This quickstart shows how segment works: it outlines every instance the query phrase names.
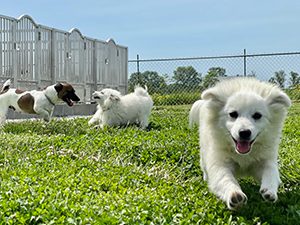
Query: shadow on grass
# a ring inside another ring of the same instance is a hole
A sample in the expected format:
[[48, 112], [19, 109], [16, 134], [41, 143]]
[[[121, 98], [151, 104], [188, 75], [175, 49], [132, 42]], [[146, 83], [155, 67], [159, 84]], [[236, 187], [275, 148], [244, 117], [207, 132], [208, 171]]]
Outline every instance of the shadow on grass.
[[242, 182], [241, 185], [244, 192], [248, 197], [248, 201], [247, 205], [240, 210], [234, 213], [234, 215], [243, 217], [250, 221], [254, 221], [258, 219], [260, 223], [275, 224], [281, 224], [279, 225], [288, 224], [300, 224], [300, 192], [299, 187], [292, 190], [293, 189], [288, 190], [281, 186], [278, 196], [278, 201], [275, 203], [265, 202], [259, 192], [259, 186], [252, 183], [246, 182], [247, 183]]
[[[91, 127], [93, 126], [88, 126], [88, 119], [84, 118], [71, 119], [73, 120], [63, 119], [57, 120], [53, 119], [52, 121], [48, 123], [41, 120], [29, 121], [30, 120], [17, 123], [7, 123], [2, 127], [2, 131], [9, 133], [15, 134], [30, 133], [35, 133], [41, 135], [63, 134], [66, 135], [84, 135], [88, 133], [97, 131], [98, 132], [102, 130], [101, 128]], [[156, 122], [150, 122], [148, 126], [144, 131], [161, 130], [162, 126]], [[127, 129], [125, 128], [133, 129], [139, 129], [139, 124], [130, 124], [128, 125], [124, 125], [111, 128], [107, 128], [103, 130], [112, 129]]]

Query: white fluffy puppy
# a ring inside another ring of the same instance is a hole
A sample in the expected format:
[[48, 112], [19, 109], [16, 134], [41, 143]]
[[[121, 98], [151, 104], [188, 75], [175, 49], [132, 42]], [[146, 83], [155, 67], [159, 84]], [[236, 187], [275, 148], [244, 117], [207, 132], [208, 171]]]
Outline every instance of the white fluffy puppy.
[[109, 88], [105, 88], [100, 91], [95, 91], [92, 96], [96, 101], [98, 103], [96, 112], [95, 113], [91, 119], [89, 120], [88, 124], [91, 125], [97, 124], [98, 125], [102, 123], [102, 110], [101, 105], [103, 105], [105, 100], [109, 98], [112, 95], [121, 97], [121, 93], [118, 91], [114, 89]]
[[189, 113], [189, 126], [191, 129], [194, 125], [199, 126], [200, 115], [200, 111], [201, 105], [202, 105], [204, 101], [202, 100], [197, 100], [192, 106]]
[[101, 108], [100, 116], [101, 118], [100, 127], [102, 128], [105, 126], [116, 126], [132, 124], [139, 124], [140, 127], [144, 129], [148, 126], [148, 120], [153, 106], [153, 102], [150, 96], [147, 91], [147, 88], [145, 89], [141, 87], [136, 87], [133, 93], [123, 96], [112, 94], [110, 94], [108, 98], [104, 98], [96, 92], [94, 95], [94, 97], [98, 102]]
[[277, 190], [280, 183], [280, 178], [278, 168], [278, 148], [280, 141], [281, 132], [288, 108], [291, 104], [289, 97], [282, 91], [278, 87], [268, 83], [261, 82], [253, 78], [235, 78], [222, 81], [215, 86], [206, 90], [202, 94], [203, 103], [200, 110], [200, 129], [201, 165], [204, 175], [204, 179], [207, 180], [210, 190], [224, 201], [225, 201], [229, 209], [236, 209], [246, 203], [247, 199], [238, 182], [236, 177], [245, 176], [253, 176], [260, 184], [260, 192], [262, 196], [266, 201], [275, 202], [277, 199]]

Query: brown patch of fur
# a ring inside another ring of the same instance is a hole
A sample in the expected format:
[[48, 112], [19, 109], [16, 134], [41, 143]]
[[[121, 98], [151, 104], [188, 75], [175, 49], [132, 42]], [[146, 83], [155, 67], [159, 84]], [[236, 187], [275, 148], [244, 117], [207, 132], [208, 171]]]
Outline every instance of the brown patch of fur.
[[25, 92], [25, 91], [18, 89], [16, 89], [15, 92], [16, 94], [20, 94], [24, 92]]
[[73, 101], [75, 102], [79, 102], [80, 100], [80, 99], [75, 93], [75, 91], [71, 84], [65, 83], [57, 83], [54, 87], [57, 93], [57, 97], [61, 99], [65, 102], [70, 106], [73, 106]]
[[34, 104], [34, 97], [29, 93], [28, 93], [24, 95], [19, 98], [17, 102], [20, 108], [25, 112], [31, 114], [36, 114], [36, 113], [33, 108]]
[[58, 92], [58, 96], [61, 100], [68, 92], [68, 91], [72, 91], [74, 90], [72, 86], [70, 84], [66, 83], [61, 83], [62, 87], [62, 89]]

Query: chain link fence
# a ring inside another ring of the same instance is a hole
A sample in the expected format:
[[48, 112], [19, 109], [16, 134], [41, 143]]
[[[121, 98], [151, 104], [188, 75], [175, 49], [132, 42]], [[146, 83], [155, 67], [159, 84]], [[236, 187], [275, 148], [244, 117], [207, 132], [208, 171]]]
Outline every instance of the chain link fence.
[[286, 91], [293, 100], [300, 100], [300, 52], [264, 54], [255, 54], [249, 55], [244, 49], [244, 54], [238, 55], [219, 56], [211, 57], [182, 58], [162, 59], [140, 59], [138, 55], [136, 60], [129, 60], [128, 67], [129, 74], [128, 87], [130, 93], [136, 84], [147, 85], [149, 93], [151, 94], [156, 105], [190, 104], [199, 99], [201, 92], [205, 89], [213, 85], [219, 80], [234, 76], [253, 76], [261, 80], [275, 83]]

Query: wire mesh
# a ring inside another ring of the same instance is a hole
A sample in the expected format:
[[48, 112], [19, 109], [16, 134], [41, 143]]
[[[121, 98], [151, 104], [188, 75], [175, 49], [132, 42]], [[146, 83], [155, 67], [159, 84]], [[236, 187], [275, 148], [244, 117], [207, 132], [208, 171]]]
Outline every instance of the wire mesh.
[[300, 80], [299, 76], [300, 70], [300, 52], [294, 52], [292, 53], [277, 53], [267, 54], [219, 56], [213, 57], [181, 58], [165, 59], [155, 59], [143, 60], [139, 58], [135, 60], [129, 60], [128, 67], [129, 75], [128, 86], [129, 92], [133, 90], [135, 85], [147, 85], [149, 92], [152, 96], [156, 105], [167, 105], [190, 104], [199, 99], [202, 91], [207, 88], [214, 85], [218, 81], [227, 77], [238, 76], [253, 76], [260, 80], [272, 82], [282, 87], [290, 96], [294, 100], [300, 99]]

